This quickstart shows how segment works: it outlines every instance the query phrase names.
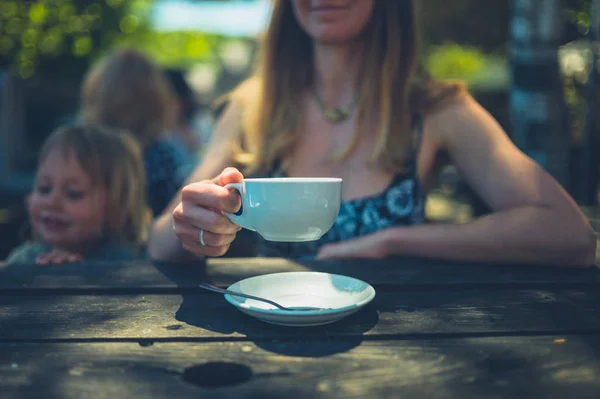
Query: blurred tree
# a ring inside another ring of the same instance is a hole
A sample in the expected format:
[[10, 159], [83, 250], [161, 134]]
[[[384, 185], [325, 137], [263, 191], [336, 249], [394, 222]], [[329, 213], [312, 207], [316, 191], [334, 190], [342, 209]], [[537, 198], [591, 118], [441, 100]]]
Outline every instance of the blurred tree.
[[566, 15], [566, 28], [564, 38], [564, 42], [568, 42], [579, 39], [588, 34], [591, 24], [590, 16], [592, 0], [564, 0]]
[[486, 61], [485, 56], [482, 51], [477, 48], [469, 46], [465, 46], [450, 42], [439, 45], [430, 46], [427, 53], [426, 62], [427, 67], [433, 77], [444, 79], [458, 79], [467, 81], [484, 68]]
[[570, 36], [565, 39], [569, 44], [564, 47], [562, 59], [566, 96], [570, 108], [572, 119], [571, 127], [574, 133], [575, 143], [574, 151], [579, 155], [573, 169], [574, 176], [577, 176], [576, 197], [580, 202], [589, 205], [598, 205], [599, 168], [598, 155], [600, 151], [599, 144], [599, 92], [598, 65], [600, 33], [600, 0], [569, 0], [568, 18], [573, 28]]
[[140, 34], [148, 29], [146, 16], [152, 0], [108, 0], [104, 1], [82, 0], [0, 0], [0, 67], [11, 67], [21, 78], [28, 78], [38, 71], [54, 76], [64, 76], [81, 75], [88, 66], [90, 59], [97, 55], [104, 49], [113, 45], [124, 36]]
[[153, 0], [0, 0], [0, 68], [10, 68], [22, 78], [28, 78], [37, 73], [47, 76], [79, 78], [89, 66], [90, 62], [110, 49], [119, 45], [129, 45], [145, 51], [164, 66], [189, 65], [200, 60], [214, 59], [219, 45], [225, 39], [218, 36], [193, 31], [177, 32], [156, 32], [151, 29], [150, 16]]

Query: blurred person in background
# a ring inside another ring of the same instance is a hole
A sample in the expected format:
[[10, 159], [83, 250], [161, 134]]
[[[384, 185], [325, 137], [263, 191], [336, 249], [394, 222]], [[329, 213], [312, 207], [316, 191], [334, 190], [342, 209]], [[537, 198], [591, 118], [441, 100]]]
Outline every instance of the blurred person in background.
[[92, 125], [66, 125], [55, 130], [46, 140], [40, 152], [39, 163], [32, 192], [28, 200], [28, 209], [33, 239], [12, 250], [7, 259], [7, 263], [36, 263], [44, 265], [67, 263], [87, 260], [104, 261], [130, 260], [141, 256], [151, 218], [149, 209], [145, 206], [144, 169], [139, 143], [129, 134]]
[[142, 145], [144, 162], [146, 173], [146, 187], [148, 203], [154, 215], [160, 214], [178, 191], [185, 179], [182, 172], [186, 165], [186, 154], [169, 140], [168, 136], [175, 124], [175, 116], [173, 104], [175, 96], [168, 81], [160, 67], [144, 54], [138, 51], [124, 48], [116, 50], [94, 65], [84, 79], [81, 95], [81, 118], [85, 121], [127, 131], [134, 135]]
[[195, 100], [193, 91], [187, 82], [183, 72], [178, 69], [166, 69], [165, 74], [170, 83], [175, 95], [173, 104], [175, 109], [174, 127], [169, 132], [169, 139], [182, 153], [186, 155], [186, 163], [181, 169], [180, 174], [184, 179], [191, 173], [198, 163], [202, 144], [200, 133], [194, 125], [194, 119], [198, 108]]

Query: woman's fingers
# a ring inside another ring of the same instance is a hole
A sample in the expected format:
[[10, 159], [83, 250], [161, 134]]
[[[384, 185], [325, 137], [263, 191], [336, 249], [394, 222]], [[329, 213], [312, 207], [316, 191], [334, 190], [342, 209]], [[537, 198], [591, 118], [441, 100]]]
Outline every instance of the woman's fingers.
[[189, 184], [182, 189], [180, 202], [173, 211], [173, 230], [180, 240], [184, 249], [198, 256], [208, 256], [212, 257], [225, 255], [236, 235], [241, 228], [230, 221], [222, 212], [235, 213], [241, 208], [241, 199], [237, 192], [224, 188], [225, 184], [243, 181], [243, 176], [236, 168], [226, 168], [220, 175], [211, 180]]
[[180, 225], [193, 227], [217, 234], [228, 235], [237, 233], [240, 229], [240, 227], [231, 222], [227, 217], [216, 211], [200, 207], [194, 206], [188, 203], [182, 202], [173, 210], [174, 224], [175, 228]]
[[220, 175], [211, 180], [212, 182], [218, 185], [223, 186], [230, 183], [237, 183], [241, 182], [244, 178], [243, 174], [237, 169], [233, 167], [227, 167], [222, 171]]
[[182, 242], [182, 247], [189, 252], [197, 256], [201, 256], [216, 257], [222, 256], [227, 253], [228, 249], [229, 249], [230, 245], [218, 246], [201, 246], [201, 244], [197, 242], [193, 242], [187, 243]]
[[179, 237], [182, 242], [192, 246], [192, 244], [196, 244], [201, 245], [200, 238], [200, 231], [202, 231], [202, 238], [206, 247], [216, 247], [229, 245], [235, 239], [237, 231], [231, 234], [217, 234], [206, 230], [202, 230], [196, 227], [184, 224], [175, 224], [174, 227], [175, 234]]
[[[212, 210], [198, 207], [186, 207], [179, 204], [173, 212], [174, 220], [173, 230], [180, 240], [183, 248], [188, 251], [197, 256], [204, 256], [215, 257], [224, 255], [228, 250], [231, 242], [235, 239], [236, 234], [241, 228], [228, 220], [225, 216]], [[205, 245], [202, 245], [200, 238], [200, 231], [202, 231], [202, 240]]]
[[[178, 225], [176, 224], [174, 228], [176, 235], [180, 238], [183, 248], [189, 252], [197, 256], [203, 256], [216, 257], [224, 255], [228, 250], [232, 241], [235, 239], [235, 234], [222, 235], [202, 230], [192, 226], [182, 224]], [[200, 239], [200, 234], [202, 235], [203, 244]]]
[[233, 213], [239, 211], [241, 204], [241, 200], [239, 196], [236, 192], [209, 182], [204, 182], [200, 183], [193, 183], [184, 187], [181, 194], [181, 203], [187, 206], [209, 208], [216, 209], [223, 212]]

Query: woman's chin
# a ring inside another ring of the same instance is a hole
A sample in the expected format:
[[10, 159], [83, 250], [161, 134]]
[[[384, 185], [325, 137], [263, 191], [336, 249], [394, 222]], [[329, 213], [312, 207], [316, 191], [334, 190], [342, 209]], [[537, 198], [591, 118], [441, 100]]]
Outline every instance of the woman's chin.
[[341, 31], [337, 29], [327, 29], [322, 31], [315, 33], [312, 37], [315, 43], [323, 45], [334, 46], [338, 46], [350, 44], [356, 42], [359, 37], [354, 34], [350, 34], [347, 32]]

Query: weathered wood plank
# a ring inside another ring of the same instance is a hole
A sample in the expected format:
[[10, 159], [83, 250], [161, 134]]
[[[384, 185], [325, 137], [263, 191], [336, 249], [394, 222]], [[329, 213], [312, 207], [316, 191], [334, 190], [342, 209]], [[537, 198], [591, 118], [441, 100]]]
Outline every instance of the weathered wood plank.
[[218, 294], [102, 296], [84, 295], [68, 296], [0, 296], [0, 341], [7, 342], [18, 340], [33, 341], [75, 339], [136, 339], [251, 340], [305, 338], [340, 336], [404, 337], [409, 336], [447, 335], [453, 336], [534, 333], [540, 334], [576, 332], [600, 332], [600, 292], [593, 290], [445, 290], [432, 289], [428, 291], [379, 292], [373, 302], [360, 312], [336, 323], [324, 326], [307, 328], [291, 328], [266, 324], [240, 312], [228, 303]]
[[537, 285], [600, 284], [600, 269], [595, 268], [579, 269], [556, 268], [530, 265], [488, 265], [477, 263], [455, 263], [436, 260], [409, 258], [395, 258], [383, 260], [374, 260], [292, 261], [281, 259], [227, 259], [211, 259], [207, 264], [206, 273], [209, 278], [220, 284], [230, 284], [240, 279], [261, 274], [291, 271], [319, 271], [347, 275], [362, 279], [374, 285], [467, 285], [471, 286], [494, 285]]
[[537, 338], [522, 337], [361, 342], [324, 340], [311, 342], [215, 343], [158, 343], [144, 347], [134, 343], [40, 344], [0, 344], [0, 391], [5, 399], [54, 398], [186, 398], [213, 397], [233, 399], [244, 398], [285, 398], [289, 399], [336, 398], [422, 398], [443, 399], [496, 398], [595, 399], [600, 391], [600, 336], [558, 336]]
[[583, 270], [534, 266], [507, 266], [451, 263], [431, 260], [402, 258], [382, 260], [306, 261], [292, 261], [283, 259], [253, 258], [224, 258], [184, 265], [157, 265], [147, 262], [77, 264], [49, 267], [30, 265], [0, 265], [0, 294], [12, 294], [25, 293], [34, 290], [58, 290], [68, 293], [96, 291], [105, 293], [142, 292], [158, 292], [167, 293], [188, 292], [196, 289], [199, 282], [209, 281], [222, 286], [226, 286], [243, 278], [270, 273], [293, 271], [318, 271], [349, 275], [366, 281], [376, 286], [386, 285], [410, 286], [415, 285], [464, 286], [503, 285], [538, 286], [600, 285], [600, 269], [592, 268]]
[[51, 266], [39, 266], [34, 264], [20, 265], [14, 265], [0, 264], [0, 292], [13, 291], [29, 291], [37, 289], [79, 289], [83, 290], [98, 289], [141, 289], [149, 287], [174, 291], [178, 287], [185, 288], [195, 287], [197, 281], [202, 281], [205, 277], [205, 269], [204, 262], [199, 261], [197, 265], [174, 266], [162, 267], [147, 261], [138, 261], [136, 262], [100, 262]]

